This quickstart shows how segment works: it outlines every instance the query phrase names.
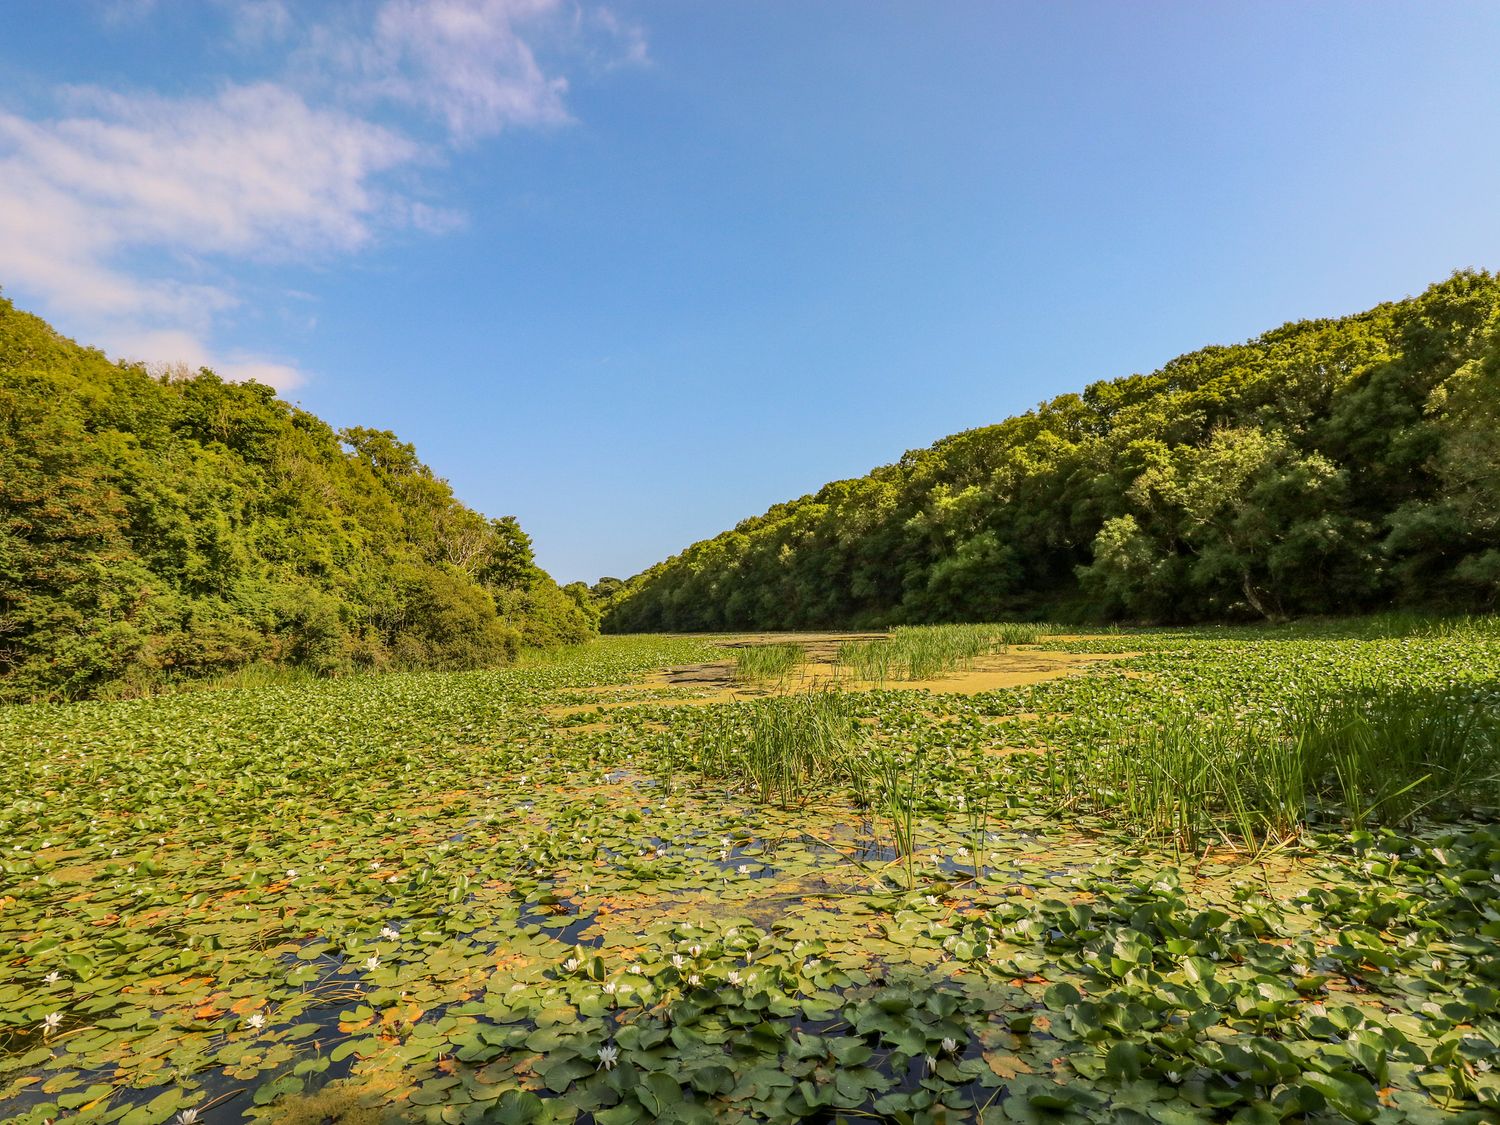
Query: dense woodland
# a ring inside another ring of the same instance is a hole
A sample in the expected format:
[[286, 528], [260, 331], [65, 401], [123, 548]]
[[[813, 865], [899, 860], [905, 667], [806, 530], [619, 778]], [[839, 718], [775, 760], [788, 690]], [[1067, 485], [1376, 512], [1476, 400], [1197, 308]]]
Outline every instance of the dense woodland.
[[225, 382], [207, 370], [188, 376], [157, 376], [79, 346], [0, 298], [0, 699], [40, 699], [135, 693], [186, 678], [229, 673], [251, 664], [293, 666], [319, 673], [397, 667], [459, 669], [505, 663], [523, 647], [575, 642], [593, 635], [597, 621], [581, 583], [565, 592], [534, 564], [529, 539], [513, 518], [488, 519], [465, 507], [393, 433], [357, 428], [336, 432], [313, 415], [281, 401], [263, 384]]
[[1500, 595], [1500, 280], [1486, 272], [1461, 272], [1417, 297], [1348, 317], [1291, 323], [1239, 346], [1209, 347], [1177, 358], [1155, 373], [1099, 382], [999, 424], [954, 435], [858, 479], [834, 482], [684, 551], [623, 584], [610, 578], [592, 588], [609, 631], [799, 628], [1038, 617], [1181, 622], [1360, 612], [1395, 606], [1444, 611], [1493, 610]]

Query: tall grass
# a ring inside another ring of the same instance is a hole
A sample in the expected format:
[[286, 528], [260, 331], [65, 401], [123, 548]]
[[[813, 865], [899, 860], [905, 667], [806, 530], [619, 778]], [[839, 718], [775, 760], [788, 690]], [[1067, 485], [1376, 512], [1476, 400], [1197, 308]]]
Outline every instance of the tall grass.
[[1407, 824], [1418, 816], [1500, 807], [1500, 726], [1489, 700], [1465, 691], [1421, 692], [1374, 688], [1350, 694], [1315, 696], [1293, 704], [1278, 721], [1251, 721], [1184, 710], [1165, 713], [1150, 722], [1115, 721], [1085, 749], [1044, 759], [1053, 784], [1068, 803], [1115, 815], [1151, 838], [1195, 851], [1210, 837], [1234, 838], [1256, 850], [1290, 839], [1313, 817], [1336, 818], [1354, 827]]
[[915, 887], [915, 859], [917, 847], [917, 811], [925, 783], [925, 758], [919, 749], [912, 753], [886, 753], [880, 760], [878, 772], [880, 785], [879, 802], [890, 824], [892, 843], [897, 856], [903, 860], [907, 889]]
[[757, 684], [783, 681], [804, 662], [806, 654], [801, 645], [786, 644], [750, 645], [737, 649], [735, 656], [735, 678], [742, 683]]
[[839, 647], [837, 663], [856, 679], [879, 683], [889, 680], [923, 680], [970, 668], [981, 657], [1006, 650], [1010, 645], [1035, 643], [1056, 630], [1053, 626], [1029, 623], [995, 623], [989, 624], [920, 626], [898, 627], [888, 639], [846, 643]]
[[811, 796], [831, 784], [849, 785], [859, 803], [867, 801], [868, 767], [862, 752], [862, 733], [848, 697], [836, 690], [823, 690], [756, 701], [741, 715], [749, 720], [708, 733], [693, 749], [689, 765], [707, 777], [724, 778], [745, 786], [762, 802], [774, 801], [785, 807], [802, 804]]

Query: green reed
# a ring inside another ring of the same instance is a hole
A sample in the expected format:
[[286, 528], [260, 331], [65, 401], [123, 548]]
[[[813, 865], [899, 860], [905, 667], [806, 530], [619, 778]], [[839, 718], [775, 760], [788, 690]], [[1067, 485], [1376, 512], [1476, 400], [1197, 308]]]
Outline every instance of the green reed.
[[776, 683], [782, 682], [804, 663], [806, 655], [801, 645], [788, 643], [751, 645], [740, 648], [735, 652], [735, 678], [740, 682], [753, 684]]
[[847, 786], [858, 804], [868, 800], [868, 769], [862, 750], [862, 730], [855, 717], [851, 699], [839, 691], [832, 689], [770, 698], [726, 710], [708, 723], [698, 738], [669, 749], [659, 766], [673, 776], [678, 768], [692, 769], [703, 776], [728, 780], [749, 790], [758, 800], [788, 807], [799, 805], [834, 786]]
[[1139, 829], [1143, 835], [1192, 852], [1214, 836], [1259, 850], [1291, 839], [1314, 817], [1334, 818], [1354, 827], [1409, 824], [1418, 817], [1457, 814], [1500, 807], [1500, 725], [1490, 700], [1469, 689], [1420, 692], [1373, 686], [1355, 691], [1313, 693], [1290, 704], [1279, 716], [1252, 720], [1229, 713], [1205, 714], [1185, 709], [1162, 713], [1147, 721], [1118, 720], [1105, 724], [1087, 748], [1045, 760], [1044, 774], [1066, 803], [1109, 814]]
[[1054, 626], [1032, 623], [995, 623], [987, 624], [916, 626], [897, 627], [887, 639], [845, 643], [837, 653], [838, 664], [855, 678], [876, 683], [892, 680], [924, 680], [971, 668], [978, 659], [1007, 650], [1010, 645], [1035, 643], [1056, 630]]

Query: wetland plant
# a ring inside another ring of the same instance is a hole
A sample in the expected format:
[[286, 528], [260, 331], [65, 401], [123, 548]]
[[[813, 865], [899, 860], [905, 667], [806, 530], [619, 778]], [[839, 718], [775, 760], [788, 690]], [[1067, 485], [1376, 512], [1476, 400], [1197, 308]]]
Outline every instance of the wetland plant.
[[925, 758], [921, 749], [910, 753], [888, 752], [882, 756], [878, 769], [880, 784], [880, 801], [890, 825], [893, 849], [904, 862], [907, 890], [915, 887], [915, 858], [917, 838], [918, 807], [925, 783]]
[[1369, 824], [1402, 825], [1427, 812], [1493, 806], [1500, 800], [1500, 725], [1492, 702], [1462, 689], [1420, 692], [1375, 688], [1309, 704], [1294, 718], [1294, 735], [1305, 770], [1341, 805], [1348, 820], [1357, 828]]
[[1310, 697], [1287, 708], [1278, 722], [1254, 721], [1227, 711], [1207, 714], [1182, 708], [1161, 713], [1151, 722], [1114, 721], [1089, 747], [1048, 763], [1049, 778], [1068, 804], [1086, 805], [1116, 816], [1152, 839], [1167, 841], [1183, 851], [1197, 851], [1208, 837], [1235, 838], [1253, 852], [1290, 841], [1317, 812], [1338, 818], [1355, 828], [1408, 825], [1420, 816], [1491, 809], [1500, 804], [1500, 725], [1492, 705], [1475, 693], [1456, 690], [1421, 693], [1385, 688]]
[[858, 755], [859, 730], [849, 698], [837, 690], [824, 690], [763, 701], [756, 705], [750, 742], [745, 757], [746, 771], [762, 801], [776, 800], [785, 807], [803, 802], [813, 787], [830, 782], [845, 782], [862, 789], [864, 768]]
[[742, 683], [755, 684], [782, 682], [805, 661], [805, 652], [801, 645], [789, 643], [762, 645], [748, 645], [737, 650], [735, 656], [735, 678]]
[[856, 678], [879, 684], [889, 680], [923, 680], [970, 668], [978, 658], [1007, 650], [1010, 645], [1036, 643], [1044, 636], [1056, 631], [1053, 626], [1031, 623], [995, 623], [971, 625], [898, 626], [887, 639], [847, 643], [839, 647], [837, 662]]
[[864, 801], [867, 770], [860, 752], [861, 734], [850, 699], [839, 690], [827, 689], [760, 700], [726, 713], [717, 725], [704, 730], [703, 737], [686, 750], [688, 760], [678, 761], [675, 756], [670, 766], [685, 765], [708, 777], [729, 779], [746, 787], [762, 802], [774, 801], [785, 807], [799, 805], [828, 784], [849, 784], [857, 800]]

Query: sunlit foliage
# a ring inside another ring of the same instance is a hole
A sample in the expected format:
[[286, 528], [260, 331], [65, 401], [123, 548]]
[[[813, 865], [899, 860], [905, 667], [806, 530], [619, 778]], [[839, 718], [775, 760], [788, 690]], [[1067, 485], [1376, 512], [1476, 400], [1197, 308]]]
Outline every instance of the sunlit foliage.
[[488, 520], [457, 502], [449, 488], [391, 433], [355, 427], [339, 433], [261, 385], [226, 383], [208, 371], [159, 377], [76, 345], [0, 298], [0, 698], [71, 698], [101, 694], [137, 694], [190, 678], [230, 674], [254, 664], [291, 665], [321, 674], [392, 667], [472, 668], [508, 661], [522, 647], [574, 642], [593, 635], [595, 621], [576, 596], [565, 595], [533, 562], [530, 541], [512, 518]]
[[1500, 280], [1487, 273], [1464, 271], [1412, 298], [1345, 318], [1291, 323], [1238, 346], [1206, 348], [1174, 359], [1159, 371], [1090, 385], [1002, 423], [954, 435], [858, 479], [834, 482], [682, 552], [622, 585], [613, 579], [596, 587], [607, 630], [777, 629], [1032, 618], [1177, 622], [1360, 612], [1392, 604], [1466, 611], [1492, 608], [1500, 595], [1500, 319]]

